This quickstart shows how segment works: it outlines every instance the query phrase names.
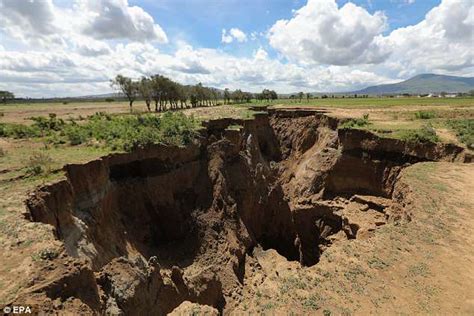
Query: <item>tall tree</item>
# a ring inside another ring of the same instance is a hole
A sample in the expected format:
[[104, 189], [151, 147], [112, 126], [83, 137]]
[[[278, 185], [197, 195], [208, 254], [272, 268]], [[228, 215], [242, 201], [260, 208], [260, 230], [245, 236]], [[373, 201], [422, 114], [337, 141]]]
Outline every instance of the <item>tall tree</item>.
[[144, 100], [147, 108], [150, 113], [151, 110], [151, 104], [153, 93], [153, 88], [151, 79], [145, 77], [141, 77], [143, 78], [138, 83], [138, 90], [141, 96]]
[[298, 95], [299, 101], [301, 104], [304, 94], [303, 92], [299, 92]]
[[130, 110], [132, 113], [132, 107], [133, 103], [136, 99], [138, 94], [138, 86], [136, 82], [135, 82], [130, 78], [121, 75], [117, 75], [111, 82], [112, 86], [116, 88], [122, 92], [127, 98], [129, 102]]
[[6, 104], [8, 100], [13, 100], [15, 97], [13, 93], [9, 91], [0, 91], [0, 98], [2, 101], [2, 103]]
[[230, 93], [228, 88], [225, 88], [224, 91], [224, 104], [229, 104], [230, 102], [231, 97], [231, 93]]

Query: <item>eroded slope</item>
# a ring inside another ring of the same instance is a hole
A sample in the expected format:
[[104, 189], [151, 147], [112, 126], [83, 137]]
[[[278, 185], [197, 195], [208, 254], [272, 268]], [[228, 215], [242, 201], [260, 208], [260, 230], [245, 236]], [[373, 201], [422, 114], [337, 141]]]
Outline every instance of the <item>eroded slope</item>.
[[[370, 133], [358, 130], [337, 129], [338, 121], [315, 111], [271, 111], [246, 121], [227, 119], [209, 122], [198, 142], [185, 148], [159, 146], [136, 151], [132, 153], [111, 155], [84, 165], [66, 165], [67, 180], [40, 188], [26, 201], [32, 220], [53, 225], [56, 237], [64, 242], [64, 252], [57, 258], [52, 258], [47, 276], [33, 285], [21, 298], [40, 304], [46, 309], [136, 314], [144, 313], [161, 314], [169, 313], [185, 300], [213, 306], [220, 311], [231, 311], [242, 303], [246, 272], [255, 248], [275, 249], [279, 254], [304, 266], [316, 265], [322, 252], [333, 243], [343, 239], [368, 238], [390, 219], [398, 219], [404, 216], [400, 203], [391, 200], [397, 177], [401, 169], [415, 162], [436, 160], [461, 161], [470, 159], [459, 146], [434, 144], [410, 144], [395, 140], [381, 139]], [[241, 129], [227, 128], [240, 123]]]

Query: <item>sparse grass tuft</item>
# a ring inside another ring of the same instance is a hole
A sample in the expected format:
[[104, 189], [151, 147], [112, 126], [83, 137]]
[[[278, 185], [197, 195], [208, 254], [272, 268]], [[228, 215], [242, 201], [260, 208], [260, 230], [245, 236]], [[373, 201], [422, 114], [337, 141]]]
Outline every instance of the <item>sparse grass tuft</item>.
[[312, 295], [310, 296], [304, 300], [302, 305], [306, 308], [308, 309], [317, 310], [320, 308], [320, 297], [319, 297], [315, 295]]
[[41, 152], [35, 152], [30, 156], [28, 161], [27, 164], [27, 174], [35, 176], [43, 174], [47, 174], [46, 175], [50, 173], [52, 169], [53, 160], [47, 153]]

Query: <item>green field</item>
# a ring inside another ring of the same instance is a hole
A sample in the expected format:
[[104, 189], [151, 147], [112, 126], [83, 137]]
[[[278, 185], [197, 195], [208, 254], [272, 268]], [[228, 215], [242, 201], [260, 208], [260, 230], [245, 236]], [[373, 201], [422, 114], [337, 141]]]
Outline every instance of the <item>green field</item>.
[[474, 98], [470, 97], [464, 98], [431, 98], [404, 97], [400, 98], [341, 98], [311, 99], [309, 100], [303, 99], [300, 103], [299, 100], [280, 99], [273, 102], [276, 104], [281, 104], [287, 106], [292, 106], [299, 107], [308, 106], [315, 107], [313, 106], [344, 108], [361, 108], [365, 107], [376, 108], [384, 108], [402, 106], [440, 106], [444, 105], [460, 107], [467, 107], [474, 106]]

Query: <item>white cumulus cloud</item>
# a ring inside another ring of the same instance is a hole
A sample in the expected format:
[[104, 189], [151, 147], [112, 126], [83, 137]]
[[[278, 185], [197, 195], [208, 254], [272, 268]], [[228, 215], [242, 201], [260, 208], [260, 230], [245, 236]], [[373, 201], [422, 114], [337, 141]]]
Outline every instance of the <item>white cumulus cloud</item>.
[[165, 44], [168, 40], [166, 35], [161, 26], [155, 23], [153, 17], [138, 6], [129, 6], [128, 0], [78, 0], [76, 4], [75, 10], [80, 12], [84, 17], [83, 34], [91, 36], [97, 39], [126, 39], [134, 41], [156, 41]]
[[376, 12], [372, 15], [363, 8], [349, 2], [340, 8], [335, 0], [309, 0], [307, 4], [295, 12], [293, 18], [289, 20], [279, 20], [269, 29], [269, 40], [271, 45], [290, 60], [306, 63], [341, 65], [378, 63], [387, 58], [388, 52], [384, 50], [381, 34], [386, 27], [386, 16], [381, 12]]
[[474, 61], [474, 4], [469, 0], [443, 0], [440, 5], [434, 8], [427, 13], [424, 20], [418, 24], [394, 30], [385, 40], [387, 46], [393, 52], [389, 60], [395, 70], [399, 71], [399, 75], [404, 77], [422, 72], [453, 73], [473, 73]]
[[247, 35], [241, 30], [237, 28], [232, 28], [228, 31], [225, 29], [222, 30], [222, 35], [221, 39], [222, 43], [228, 44], [233, 42], [234, 40], [241, 43], [247, 41]]

